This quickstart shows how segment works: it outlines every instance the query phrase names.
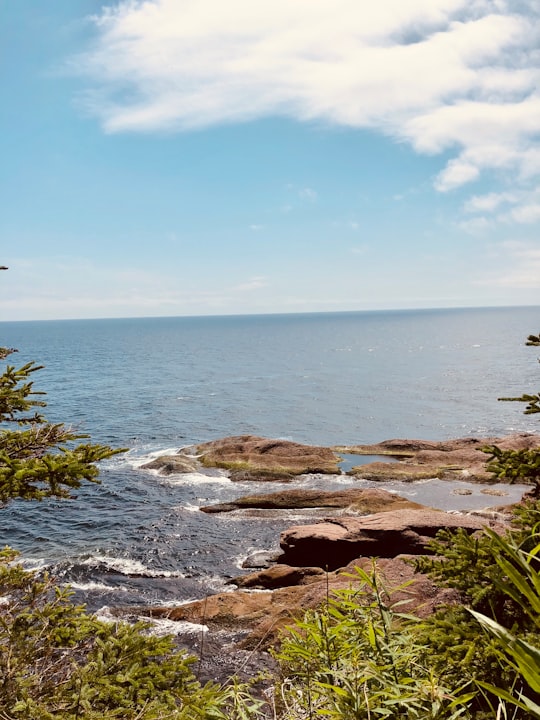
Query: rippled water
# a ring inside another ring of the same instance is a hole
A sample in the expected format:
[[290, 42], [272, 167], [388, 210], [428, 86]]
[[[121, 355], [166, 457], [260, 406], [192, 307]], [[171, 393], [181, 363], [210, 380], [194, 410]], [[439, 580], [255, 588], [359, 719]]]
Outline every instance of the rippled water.
[[[102, 485], [81, 487], [76, 502], [13, 503], [1, 513], [0, 543], [20, 548], [28, 565], [47, 564], [93, 606], [186, 600], [223, 586], [224, 579], [238, 574], [240, 561], [251, 551], [277, 546], [279, 532], [300, 519], [292, 514], [280, 518], [205, 515], [198, 507], [260, 490], [246, 483], [233, 484], [224, 477], [193, 475], [164, 478], [138, 468], [146, 458], [193, 443], [229, 435], [249, 433], [325, 445], [375, 442], [394, 437], [442, 438], [497, 435], [536, 429], [534, 419], [522, 415], [520, 405], [497, 402], [497, 397], [537, 389], [538, 367], [534, 348], [525, 348], [524, 337], [538, 329], [539, 308], [383, 312], [303, 315], [0, 323], [0, 344], [20, 348], [9, 360], [18, 364], [34, 359], [47, 366], [36, 378], [36, 387], [48, 391], [48, 419], [64, 421], [91, 433], [94, 440], [130, 449], [102, 465]], [[457, 508], [495, 504], [475, 487], [471, 496], [452, 496], [443, 484], [432, 482], [392, 488], [431, 505]], [[309, 476], [291, 486], [351, 486], [350, 478]], [[279, 490], [280, 484], [264, 485], [264, 491]]]

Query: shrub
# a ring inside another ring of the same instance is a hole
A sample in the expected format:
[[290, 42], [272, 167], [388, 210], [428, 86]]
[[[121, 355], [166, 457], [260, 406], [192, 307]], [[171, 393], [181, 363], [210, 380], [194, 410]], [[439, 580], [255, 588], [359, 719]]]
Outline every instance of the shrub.
[[276, 655], [281, 667], [280, 692], [281, 711], [288, 720], [318, 717], [347, 720], [377, 717], [426, 719], [468, 717], [465, 700], [456, 701], [458, 693], [453, 693], [442, 681], [441, 676], [430, 665], [425, 646], [417, 638], [417, 619], [397, 611], [399, 607], [388, 605], [388, 595], [382, 586], [375, 566], [370, 574], [357, 567], [354, 578], [356, 585], [329, 598], [325, 608], [307, 613], [302, 621], [289, 628]]

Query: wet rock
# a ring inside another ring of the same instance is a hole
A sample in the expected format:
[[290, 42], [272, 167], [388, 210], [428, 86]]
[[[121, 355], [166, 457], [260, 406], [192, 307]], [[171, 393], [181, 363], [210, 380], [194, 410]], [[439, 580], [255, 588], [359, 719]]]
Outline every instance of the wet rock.
[[256, 573], [252, 573], [234, 578], [229, 583], [234, 584], [241, 588], [275, 589], [276, 588], [308, 584], [320, 579], [325, 573], [320, 567], [293, 567], [282, 564], [276, 564], [269, 568]]
[[228, 512], [236, 510], [251, 509], [271, 509], [275, 510], [317, 508], [326, 509], [344, 509], [353, 514], [364, 514], [401, 509], [419, 509], [423, 506], [388, 491], [376, 488], [355, 488], [335, 491], [303, 489], [284, 490], [276, 493], [251, 495], [243, 496], [233, 501], [206, 506], [200, 508], [203, 512], [210, 513]]
[[166, 455], [160, 456], [149, 462], [141, 466], [144, 469], [158, 470], [160, 474], [165, 476], [175, 474], [191, 473], [200, 471], [201, 465], [196, 458], [195, 458], [180, 453], [176, 455]]
[[332, 448], [306, 445], [284, 440], [272, 440], [250, 435], [246, 435], [220, 439], [196, 446], [196, 453], [201, 455], [201, 461], [204, 466], [225, 468], [236, 472], [245, 471], [258, 474], [296, 475], [308, 473], [321, 473], [334, 474], [339, 473], [339, 458]]
[[249, 569], [269, 568], [278, 560], [281, 554], [280, 551], [258, 551], [248, 556], [242, 563], [242, 568]]
[[362, 517], [343, 516], [312, 524], [292, 527], [282, 533], [280, 543], [283, 552], [280, 562], [295, 566], [317, 566], [331, 570], [342, 567], [354, 559], [363, 556], [380, 557], [394, 557], [402, 553], [421, 554], [428, 552], [428, 544], [442, 528], [464, 528], [471, 533], [485, 526], [489, 521], [465, 515], [454, 514], [428, 509], [422, 510], [401, 510], [379, 513]]

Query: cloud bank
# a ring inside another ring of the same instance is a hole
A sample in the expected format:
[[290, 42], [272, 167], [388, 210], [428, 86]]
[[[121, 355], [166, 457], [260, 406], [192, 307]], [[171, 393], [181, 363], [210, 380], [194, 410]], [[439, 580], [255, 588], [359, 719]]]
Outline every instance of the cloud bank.
[[487, 170], [505, 173], [527, 185], [540, 173], [539, 121], [540, 115], [540, 4], [535, 0], [379, 0], [375, 3], [364, 0], [229, 0], [125, 0], [103, 10], [94, 20], [98, 34], [93, 49], [73, 60], [77, 72], [87, 75], [91, 86], [83, 101], [108, 133], [131, 132], [180, 131], [271, 116], [378, 130], [422, 153], [449, 153], [447, 164], [435, 180], [435, 188], [443, 193], [478, 179]]

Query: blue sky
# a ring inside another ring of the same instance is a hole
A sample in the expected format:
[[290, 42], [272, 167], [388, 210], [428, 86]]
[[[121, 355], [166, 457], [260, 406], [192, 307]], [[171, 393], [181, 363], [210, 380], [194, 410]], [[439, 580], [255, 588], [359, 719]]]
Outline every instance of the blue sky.
[[294, 0], [154, 0], [104, 3], [87, 0], [0, 0], [2, 108], [0, 112], [1, 164], [0, 262], [11, 268], [0, 276], [0, 320], [293, 312], [407, 308], [540, 304], [540, 10], [537, 0]]

